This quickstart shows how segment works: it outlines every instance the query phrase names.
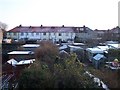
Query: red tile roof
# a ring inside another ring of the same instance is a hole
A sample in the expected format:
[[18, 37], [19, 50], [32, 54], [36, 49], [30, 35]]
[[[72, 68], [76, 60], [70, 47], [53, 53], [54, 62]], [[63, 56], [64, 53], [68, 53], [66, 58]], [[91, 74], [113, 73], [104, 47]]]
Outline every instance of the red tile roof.
[[8, 31], [9, 32], [54, 32], [52, 33], [58, 32], [65, 33], [74, 32], [74, 31], [73, 27], [60, 27], [54, 26], [56, 27], [51, 26], [53, 27], [46, 26], [42, 27], [44, 26], [36, 26], [38, 27], [34, 26], [18, 26]]
[[83, 30], [82, 32], [94, 31], [89, 28], [85, 26], [81, 27], [79, 27], [67, 26], [67, 27], [63, 25], [61, 26], [42, 26], [44, 25], [38, 26], [22, 26], [20, 25], [8, 31], [9, 32], [40, 32], [41, 33], [46, 32], [50, 32], [57, 33], [55, 32], [64, 33], [69, 33], [73, 32], [77, 33], [81, 32], [80, 29], [81, 28], [83, 28]]

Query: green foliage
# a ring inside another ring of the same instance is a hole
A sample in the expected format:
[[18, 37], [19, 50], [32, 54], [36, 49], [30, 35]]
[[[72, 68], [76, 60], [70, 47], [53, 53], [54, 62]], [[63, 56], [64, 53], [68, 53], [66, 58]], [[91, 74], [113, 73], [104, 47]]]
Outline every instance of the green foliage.
[[37, 67], [39, 68], [35, 67], [37, 68], [32, 69], [34, 68], [30, 69], [32, 68], [28, 69], [25, 69], [22, 74], [19, 81], [19, 87], [20, 89], [31, 88], [52, 88], [54, 84], [54, 80], [51, 73], [50, 73], [49, 69], [45, 68], [41, 68]]
[[77, 58], [81, 61], [84, 61], [84, 50], [83, 49], [80, 49], [76, 50], [73, 52], [77, 54]]
[[[51, 51], [50, 46], [43, 44], [44, 49], [42, 49], [44, 51], [41, 51], [41, 49], [40, 47], [37, 53], [36, 52], [37, 57], [37, 61], [28, 69], [24, 70], [20, 78], [19, 84], [21, 89], [29, 87], [27, 88], [88, 88], [95, 87], [95, 86], [92, 80], [88, 77], [84, 75], [84, 67], [82, 63], [78, 60], [77, 59], [77, 55], [75, 53], [71, 53], [68, 58], [63, 59], [63, 58], [61, 59], [53, 48], [52, 49]], [[52, 55], [56, 56], [54, 58], [50, 56], [49, 57], [50, 61], [51, 59], [53, 63], [48, 64], [48, 59], [46, 55]], [[57, 55], [57, 60], [55, 63], [56, 58], [55, 58]], [[51, 64], [52, 67], [51, 67], [49, 65]], [[51, 69], [51, 68], [52, 68], [52, 72]], [[52, 45], [51, 46], [52, 48]], [[50, 52], [47, 52], [48, 51]]]
[[76, 36], [75, 35], [74, 42], [78, 43], [81, 42], [80, 38]]
[[108, 53], [109, 55], [107, 56], [117, 58], [120, 62], [120, 49], [109, 49]]
[[72, 54], [70, 55], [71, 57], [66, 60], [65, 59], [65, 64], [56, 64], [54, 65], [55, 71], [54, 70], [55, 78], [56, 76], [58, 83], [57, 81], [58, 85], [59, 88], [59, 82], [63, 83], [63, 87], [66, 88], [88, 88], [95, 87], [95, 86], [91, 79], [83, 74], [84, 73], [84, 69], [83, 64], [82, 66], [80, 62], [76, 62], [77, 57], [76, 54]]

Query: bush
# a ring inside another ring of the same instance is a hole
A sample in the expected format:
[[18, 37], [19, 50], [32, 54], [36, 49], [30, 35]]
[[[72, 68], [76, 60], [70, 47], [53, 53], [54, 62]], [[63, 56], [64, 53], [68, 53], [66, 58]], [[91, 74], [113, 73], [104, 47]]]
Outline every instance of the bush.
[[19, 82], [20, 85], [19, 85], [21, 89], [26, 88], [88, 88], [95, 87], [95, 86], [91, 79], [83, 74], [84, 73], [84, 69], [80, 62], [76, 62], [76, 55], [74, 54], [72, 54], [69, 58], [64, 61], [64, 65], [63, 63], [55, 63], [54, 66], [54, 72], [51, 72], [49, 68], [48, 66], [47, 68], [47, 64], [42, 64], [38, 63], [38, 61], [33, 64], [30, 69], [26, 69], [22, 74]]
[[120, 59], [120, 49], [109, 49], [108, 54], [108, 58], [113, 58], [112, 62], [116, 57], [119, 61]]
[[40, 47], [37, 48], [35, 52], [35, 56], [37, 60], [38, 60], [42, 63], [46, 63], [51, 69], [52, 70], [54, 62], [55, 62], [57, 55], [58, 57], [59, 50], [58, 52], [58, 47], [54, 44], [51, 42], [47, 41], [43, 41], [40, 43]]
[[19, 89], [22, 90], [20, 89], [31, 88], [37, 88], [35, 89], [40, 88], [50, 88], [55, 87], [53, 85], [54, 81], [52, 75], [49, 70], [44, 68], [44, 69], [37, 67], [33, 69], [29, 68], [31, 69], [25, 69], [23, 72], [19, 81]]

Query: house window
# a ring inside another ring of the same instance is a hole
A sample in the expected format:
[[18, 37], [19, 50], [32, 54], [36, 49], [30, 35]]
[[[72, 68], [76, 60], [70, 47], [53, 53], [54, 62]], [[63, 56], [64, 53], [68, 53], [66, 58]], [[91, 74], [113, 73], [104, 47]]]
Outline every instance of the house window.
[[16, 33], [13, 33], [13, 35], [16, 35]]
[[77, 32], [79, 29], [80, 28], [77, 28]]
[[59, 33], [59, 36], [61, 36], [61, 33]]
[[34, 37], [36, 35], [35, 31], [34, 33]]
[[44, 32], [43, 35], [46, 35], [46, 32]]
[[21, 32], [21, 36], [25, 35], [23, 34], [25, 33]]
[[7, 35], [10, 35], [10, 33], [7, 33]]
[[28, 35], [28, 33], [25, 34]]
[[31, 33], [32, 36], [34, 36], [34, 33]]
[[70, 33], [66, 33], [66, 36], [70, 35], [68, 34]]
[[36, 33], [36, 35], [39, 35], [39, 33]]
[[84, 28], [80, 28], [80, 31], [84, 31]]

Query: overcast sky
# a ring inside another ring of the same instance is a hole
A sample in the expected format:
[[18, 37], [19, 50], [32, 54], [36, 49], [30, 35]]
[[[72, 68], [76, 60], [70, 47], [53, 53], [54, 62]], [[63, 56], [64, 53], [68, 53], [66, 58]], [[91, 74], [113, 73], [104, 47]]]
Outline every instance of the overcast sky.
[[94, 30], [95, 29], [99, 29], [104, 30], [113, 28], [117, 26], [118, 24], [118, 1], [120, 0], [0, 0], [0, 21], [7, 24], [8, 26], [8, 30], [15, 27], [16, 26], [20, 25], [20, 24], [24, 26], [40, 26], [41, 24], [47, 26], [63, 26], [61, 25], [70, 26], [81, 26], [85, 25]]

